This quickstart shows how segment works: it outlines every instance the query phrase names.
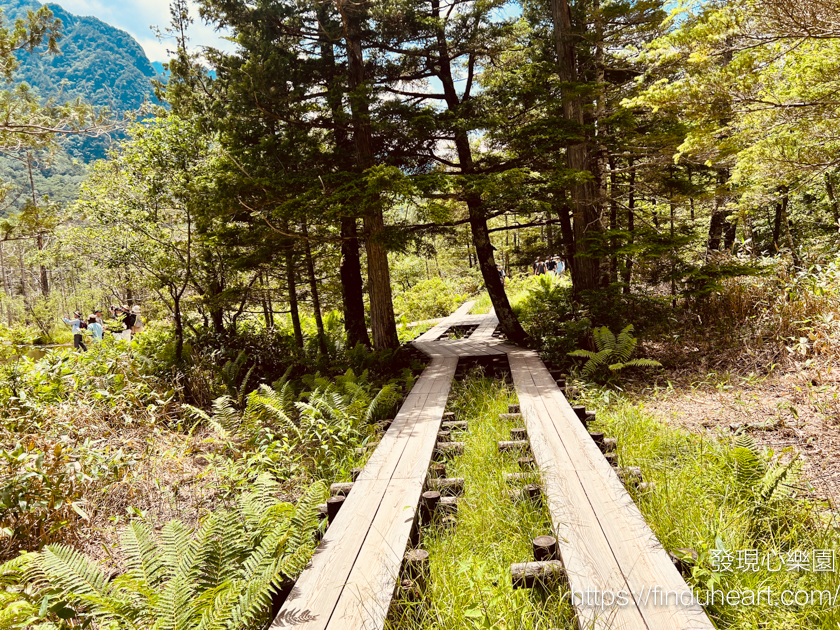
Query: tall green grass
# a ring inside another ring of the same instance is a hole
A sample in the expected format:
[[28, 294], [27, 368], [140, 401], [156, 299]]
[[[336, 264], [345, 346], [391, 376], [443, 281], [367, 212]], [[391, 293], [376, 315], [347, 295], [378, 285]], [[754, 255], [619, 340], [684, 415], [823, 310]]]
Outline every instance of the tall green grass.
[[[620, 402], [598, 409], [598, 427], [618, 439], [619, 464], [641, 466], [645, 481], [656, 482], [655, 490], [633, 495], [647, 521], [666, 549], [691, 548], [700, 554], [688, 580], [703, 601], [711, 599], [710, 590], [766, 593], [758, 603], [722, 602], [719, 595], [705, 609], [718, 627], [737, 629], [840, 628], [838, 557], [840, 549], [837, 514], [826, 501], [816, 501], [803, 496], [808, 484], [794, 474], [784, 477], [769, 497], [761, 495], [767, 481], [794, 454], [765, 451], [759, 456], [765, 463], [757, 470], [750, 469], [743, 438], [721, 441], [692, 434], [667, 425], [651, 417], [641, 406]], [[812, 555], [814, 550], [831, 550], [835, 559], [835, 571], [789, 570], [796, 551]], [[758, 571], [751, 568], [749, 551], [756, 550], [759, 560]], [[791, 606], [780, 600], [788, 590], [793, 598]], [[796, 592], [808, 592], [809, 602], [800, 594], [800, 606], [795, 603]], [[723, 550], [733, 555], [730, 571]], [[829, 601], [824, 592], [829, 591], [833, 601]]]
[[456, 527], [452, 531], [436, 524], [424, 529], [420, 546], [430, 552], [430, 573], [427, 597], [424, 603], [394, 607], [387, 628], [394, 629], [462, 630], [466, 628], [532, 629], [573, 628], [571, 609], [559, 590], [552, 593], [511, 589], [510, 564], [533, 560], [531, 542], [535, 536], [552, 533], [547, 510], [538, 502], [511, 499], [508, 491], [519, 488], [506, 483], [504, 472], [518, 472], [517, 455], [500, 455], [496, 444], [500, 440], [508, 440], [512, 423], [499, 421], [499, 414], [507, 412], [508, 403], [515, 402], [515, 396], [504, 384], [473, 376], [462, 383], [455, 383], [448, 408], [456, 413], [456, 419], [469, 421], [469, 431], [452, 437], [465, 442], [465, 453], [447, 462], [447, 474], [451, 477], [465, 477], [465, 491], [459, 502]]

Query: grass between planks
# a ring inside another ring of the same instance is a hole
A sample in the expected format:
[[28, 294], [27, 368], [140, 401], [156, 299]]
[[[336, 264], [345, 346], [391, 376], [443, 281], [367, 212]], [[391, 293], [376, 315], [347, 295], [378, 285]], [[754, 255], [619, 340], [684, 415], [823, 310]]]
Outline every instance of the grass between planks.
[[465, 628], [531, 629], [574, 628], [571, 606], [558, 587], [548, 592], [541, 590], [513, 590], [510, 575], [510, 564], [533, 560], [531, 542], [535, 536], [552, 533], [547, 511], [540, 503], [527, 500], [511, 500], [509, 490], [519, 490], [521, 486], [508, 484], [504, 477], [504, 472], [519, 472], [516, 454], [499, 454], [497, 445], [498, 440], [508, 440], [516, 421], [500, 421], [499, 414], [508, 412], [508, 404], [516, 402], [515, 394], [501, 382], [484, 378], [475, 371], [463, 382], [454, 384], [447, 408], [456, 413], [456, 419], [469, 421], [467, 432], [453, 432], [452, 439], [465, 442], [464, 454], [447, 461], [447, 476], [465, 478], [465, 491], [459, 502], [456, 527], [448, 530], [437, 523], [423, 529], [420, 547], [430, 552], [430, 572], [427, 595], [424, 601], [394, 606], [386, 627], [392, 630], [461, 630]]

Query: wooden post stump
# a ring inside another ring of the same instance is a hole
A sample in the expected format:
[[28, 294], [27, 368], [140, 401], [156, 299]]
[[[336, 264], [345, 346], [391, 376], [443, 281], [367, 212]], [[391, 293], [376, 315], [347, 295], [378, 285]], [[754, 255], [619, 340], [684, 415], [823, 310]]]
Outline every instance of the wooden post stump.
[[458, 498], [453, 496], [451, 497], [442, 496], [438, 504], [437, 508], [441, 514], [453, 515], [457, 513], [458, 507]]
[[531, 444], [526, 440], [521, 440], [517, 441], [498, 441], [498, 448], [501, 453], [507, 452], [524, 451], [529, 449]]
[[618, 461], [616, 453], [607, 453], [606, 452], [605, 457], [612, 467], [617, 467], [618, 463]]
[[330, 492], [331, 496], [347, 496], [352, 489], [354, 484], [353, 482], [342, 482], [331, 484], [330, 488]]
[[455, 495], [462, 494], [464, 489], [465, 482], [464, 478], [433, 478], [428, 480], [427, 484], [429, 488], [437, 491], [442, 494]]
[[351, 469], [351, 478], [354, 483], [356, 481], [363, 470], [363, 467], [355, 467]]
[[435, 449], [435, 455], [439, 457], [444, 456], [459, 455], [463, 453], [464, 449], [464, 442], [439, 442]]
[[535, 468], [536, 464], [533, 457], [522, 457], [517, 460], [520, 469], [524, 470], [528, 469]]
[[512, 441], [518, 441], [527, 439], [527, 429], [520, 427], [516, 428], [510, 429], [510, 436]]
[[335, 496], [328, 498], [326, 503], [329, 523], [332, 524], [346, 498], [345, 496]]
[[437, 438], [439, 442], [449, 442], [451, 437], [451, 432], [448, 430], [442, 430], [437, 433]]
[[521, 413], [507, 413], [505, 414], [499, 414], [499, 419], [503, 421], [517, 421], [521, 419]]
[[518, 404], [510, 404], [508, 407], [508, 412], [512, 414], [516, 413], [520, 413], [520, 405]]
[[539, 486], [535, 484], [528, 484], [523, 487], [522, 492], [522, 496], [531, 500], [536, 501], [540, 500], [541, 496], [541, 490]]
[[585, 406], [581, 405], [576, 405], [572, 407], [572, 408], [575, 413], [579, 419], [581, 419], [585, 418], [586, 412]]
[[446, 464], [433, 464], [430, 466], [429, 473], [430, 477], [435, 478], [446, 478]]
[[604, 438], [599, 445], [599, 447], [603, 453], [615, 452], [617, 445], [617, 438]]
[[559, 560], [559, 546], [556, 538], [548, 535], [537, 536], [532, 542], [532, 545], [535, 561], [542, 562], [540, 561]]
[[468, 430], [468, 421], [448, 421], [442, 423], [441, 426], [444, 430], [448, 430], [450, 431], [455, 430], [459, 430], [464, 431]]
[[421, 521], [422, 525], [427, 525], [432, 522], [434, 514], [441, 497], [440, 492], [433, 490], [431, 491], [423, 492], [421, 502]]
[[533, 588], [538, 585], [548, 585], [563, 580], [564, 572], [562, 562], [555, 560], [548, 561], [520, 563], [512, 564], [511, 569], [512, 584], [514, 589], [527, 588]]

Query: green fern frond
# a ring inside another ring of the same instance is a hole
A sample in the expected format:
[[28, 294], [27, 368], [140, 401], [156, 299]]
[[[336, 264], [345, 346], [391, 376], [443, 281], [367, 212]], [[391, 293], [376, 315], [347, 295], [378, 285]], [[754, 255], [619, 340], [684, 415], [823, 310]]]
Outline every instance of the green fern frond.
[[165, 569], [163, 559], [157, 546], [154, 534], [150, 526], [144, 522], [135, 520], [124, 529], [121, 535], [121, 548], [125, 556], [125, 561], [129, 572], [136, 580], [144, 582], [153, 588], [157, 586], [163, 577]]
[[616, 336], [605, 326], [593, 329], [593, 334], [598, 352], [607, 351], [611, 353], [615, 350], [616, 344]]

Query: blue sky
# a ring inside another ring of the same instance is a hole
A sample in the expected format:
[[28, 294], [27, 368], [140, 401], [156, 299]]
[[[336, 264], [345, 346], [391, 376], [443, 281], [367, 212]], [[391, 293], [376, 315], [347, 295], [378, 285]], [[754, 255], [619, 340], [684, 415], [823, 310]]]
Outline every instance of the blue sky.
[[[170, 22], [169, 0], [52, 0], [53, 3], [61, 6], [71, 13], [84, 16], [94, 16], [105, 22], [130, 33], [144, 49], [150, 61], [164, 61], [169, 57], [166, 53], [167, 47], [172, 48], [175, 44], [165, 41], [158, 41], [150, 27], [157, 26], [163, 30]], [[221, 35], [202, 23], [198, 16], [197, 10], [193, 7], [193, 17], [195, 21], [190, 33], [192, 46], [211, 46], [226, 49], [231, 47], [230, 43], [223, 40]], [[42, 0], [40, 1], [48, 4], [51, 0]]]

